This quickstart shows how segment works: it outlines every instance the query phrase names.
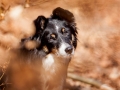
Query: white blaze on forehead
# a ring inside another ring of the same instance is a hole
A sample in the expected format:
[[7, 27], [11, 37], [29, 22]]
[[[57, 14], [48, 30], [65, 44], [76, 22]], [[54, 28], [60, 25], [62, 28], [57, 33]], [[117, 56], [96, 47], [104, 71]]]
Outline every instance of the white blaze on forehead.
[[50, 70], [49, 69], [54, 63], [54, 57], [50, 54], [48, 54], [47, 57], [45, 57], [42, 61], [43, 66], [46, 70]]
[[57, 30], [57, 32], [59, 28], [56, 24], [55, 27]]
[[60, 27], [58, 24], [58, 22], [54, 22], [55, 29], [58, 33], [58, 31]]

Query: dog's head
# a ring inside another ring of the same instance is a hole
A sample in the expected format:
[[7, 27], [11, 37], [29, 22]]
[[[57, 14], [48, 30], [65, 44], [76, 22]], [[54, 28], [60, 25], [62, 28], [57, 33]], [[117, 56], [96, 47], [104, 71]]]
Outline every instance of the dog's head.
[[43, 49], [44, 51], [44, 48], [46, 52], [49, 53], [53, 52], [57, 54], [57, 55], [64, 56], [68, 56], [74, 53], [74, 51], [77, 45], [77, 33], [76, 26], [73, 14], [70, 11], [62, 9], [63, 8], [57, 7], [59, 8], [56, 8], [53, 12], [52, 16], [49, 18], [47, 18], [43, 16], [38, 16], [38, 18], [34, 21], [36, 28], [36, 33], [33, 38], [37, 38], [35, 39], [41, 41], [40, 47], [36, 48], [39, 50]]

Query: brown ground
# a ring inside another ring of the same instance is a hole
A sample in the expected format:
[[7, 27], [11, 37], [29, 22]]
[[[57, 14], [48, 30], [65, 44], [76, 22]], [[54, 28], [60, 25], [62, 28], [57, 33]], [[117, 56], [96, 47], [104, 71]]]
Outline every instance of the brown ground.
[[[78, 75], [78, 77], [83, 79], [77, 80], [73, 80], [71, 75], [67, 80], [68, 84], [68, 88], [71, 90], [120, 90], [120, 11], [120, 1], [118, 0], [39, 0], [33, 1], [35, 0], [30, 0], [30, 7], [25, 9], [23, 13], [24, 17], [28, 17], [28, 20], [32, 20], [37, 17], [37, 16], [43, 14], [41, 15], [49, 16], [54, 8], [57, 7], [61, 7], [69, 10], [74, 13], [76, 20], [78, 31], [78, 47], [77, 47], [75, 55], [72, 60], [69, 66], [68, 72], [71, 74]], [[1, 0], [0, 2], [0, 6], [5, 8], [2, 10], [7, 10], [9, 6], [13, 6], [17, 3], [18, 4], [24, 4], [25, 0], [14, 0], [10, 2], [9, 0]], [[12, 35], [16, 37], [12, 38], [15, 42], [17, 44], [19, 40], [19, 38], [27, 36], [28, 36], [32, 33], [27, 33], [23, 31], [20, 31], [25, 33], [24, 34], [24, 35], [21, 34], [17, 32], [13, 32], [16, 30], [15, 29], [14, 27], [10, 27], [12, 29]], [[100, 82], [100, 84], [98, 85], [91, 83], [87, 84], [89, 81], [89, 79], [95, 80], [95, 84], [96, 83]], [[1, 63], [4, 58], [3, 57], [3, 53], [7, 52], [0, 48], [0, 52], [2, 57]], [[110, 88], [106, 89], [102, 89], [101, 85], [102, 85], [105, 84]], [[10, 44], [10, 48], [15, 46], [8, 40]], [[2, 46], [3, 48], [4, 44], [6, 47], [8, 44], [6, 45], [7, 40]], [[1, 24], [0, 29], [4, 26]], [[1, 38], [4, 35], [0, 35]], [[0, 39], [0, 43], [3, 42]], [[20, 34], [22, 36], [17, 36]], [[6, 24], [7, 25], [10, 23], [10, 22]], [[8, 26], [5, 28], [9, 28]], [[1, 9], [0, 12], [2, 12]]]

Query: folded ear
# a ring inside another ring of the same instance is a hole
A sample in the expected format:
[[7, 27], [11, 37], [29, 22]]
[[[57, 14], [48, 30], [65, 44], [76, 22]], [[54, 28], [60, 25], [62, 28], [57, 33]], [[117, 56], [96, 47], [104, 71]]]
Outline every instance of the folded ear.
[[61, 19], [65, 20], [70, 23], [73, 23], [74, 21], [74, 16], [70, 11], [63, 9], [59, 7], [55, 9], [54, 8], [52, 18]]
[[38, 16], [36, 20], [34, 22], [36, 29], [36, 33], [40, 33], [45, 29], [47, 22], [47, 18], [46, 18], [43, 16]]

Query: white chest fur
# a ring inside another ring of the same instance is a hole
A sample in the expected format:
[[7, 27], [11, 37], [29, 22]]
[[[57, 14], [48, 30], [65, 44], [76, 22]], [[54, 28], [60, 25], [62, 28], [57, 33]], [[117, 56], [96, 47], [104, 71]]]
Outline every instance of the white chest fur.
[[54, 58], [52, 54], [48, 54], [42, 61], [43, 68], [46, 70], [48, 70], [53, 66], [54, 62]]

